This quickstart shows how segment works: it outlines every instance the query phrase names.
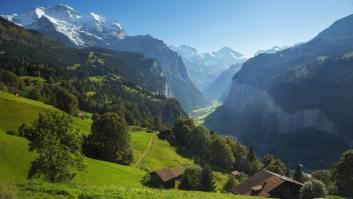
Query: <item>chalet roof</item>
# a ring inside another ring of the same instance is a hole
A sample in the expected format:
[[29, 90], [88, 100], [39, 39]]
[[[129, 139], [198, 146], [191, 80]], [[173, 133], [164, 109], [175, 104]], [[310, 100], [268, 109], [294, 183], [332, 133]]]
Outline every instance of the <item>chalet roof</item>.
[[270, 192], [283, 183], [287, 182], [295, 184], [299, 186], [302, 186], [303, 184], [288, 177], [278, 174], [266, 170], [262, 170], [257, 173], [241, 184], [233, 189], [232, 192], [237, 194], [246, 195], [250, 195], [269, 196]]
[[239, 176], [240, 174], [240, 172], [236, 170], [235, 170], [230, 173], [234, 176]]
[[174, 179], [181, 176], [182, 174], [183, 176], [183, 169], [179, 168], [163, 168], [163, 169], [155, 171], [153, 172], [155, 173], [160, 177], [163, 182], [166, 182], [172, 179]]

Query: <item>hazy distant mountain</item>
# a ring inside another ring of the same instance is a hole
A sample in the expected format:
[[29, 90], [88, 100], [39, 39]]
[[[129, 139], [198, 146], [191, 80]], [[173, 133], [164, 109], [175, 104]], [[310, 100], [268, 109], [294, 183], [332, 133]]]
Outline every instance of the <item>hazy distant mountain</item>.
[[241, 69], [242, 65], [242, 63], [236, 63], [238, 64], [231, 65], [228, 69], [224, 71], [212, 82], [204, 89], [204, 92], [206, 96], [213, 100], [217, 100], [224, 101], [225, 99], [228, 95], [230, 91], [232, 81], [232, 77]]
[[177, 47], [170, 46], [170, 48], [180, 54], [185, 64], [187, 71], [190, 76], [190, 78], [199, 89], [203, 90], [217, 78], [220, 74], [228, 69], [231, 65], [241, 63], [247, 59], [240, 53], [235, 51], [228, 47], [224, 47], [217, 51], [209, 53], [200, 53], [194, 48], [184, 45]]
[[193, 84], [188, 77], [183, 61], [176, 53], [169, 49], [164, 42], [147, 35], [145, 36], [127, 36], [126, 32], [118, 22], [92, 12], [88, 14], [82, 14], [69, 6], [62, 4], [58, 4], [50, 7], [38, 7], [24, 13], [7, 15], [2, 15], [2, 17], [23, 27], [36, 30], [53, 38], [63, 43], [67, 46], [80, 48], [90, 46], [100, 47], [115, 50], [137, 52], [160, 61], [163, 71], [166, 75], [167, 83], [164, 95], [174, 97], [180, 101], [184, 108], [188, 110], [209, 104], [208, 101], [203, 95]]
[[322, 32], [309, 42], [269, 54], [261, 54], [245, 62], [241, 70], [234, 76], [230, 93], [225, 102], [216, 112], [210, 115], [206, 121], [207, 126], [219, 132], [234, 135], [247, 144], [255, 148], [262, 153], [274, 153], [291, 165], [301, 162], [308, 168], [324, 167], [331, 164], [346, 149], [353, 146], [353, 125], [352, 121], [353, 109], [353, 30], [353, 14], [335, 22], [332, 26]]

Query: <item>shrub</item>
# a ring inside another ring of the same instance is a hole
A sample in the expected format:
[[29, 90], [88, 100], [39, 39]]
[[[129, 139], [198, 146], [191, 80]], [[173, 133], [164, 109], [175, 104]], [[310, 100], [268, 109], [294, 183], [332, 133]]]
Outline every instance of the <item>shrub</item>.
[[18, 132], [14, 130], [9, 130], [5, 132], [7, 133], [5, 134], [16, 136], [18, 136]]
[[186, 190], [201, 190], [200, 187], [200, 182], [202, 170], [200, 167], [196, 167], [189, 167], [185, 169], [180, 185], [180, 188]]
[[306, 182], [300, 191], [301, 199], [307, 199], [320, 198], [324, 198], [327, 194], [328, 193], [325, 186], [323, 182], [318, 180], [313, 180]]
[[239, 184], [238, 180], [233, 176], [231, 174], [228, 178], [227, 182], [224, 184], [223, 191], [227, 192], [231, 192], [232, 189]]
[[205, 165], [207, 166], [204, 166], [201, 173], [200, 182], [201, 190], [206, 191], [212, 192], [215, 191], [216, 187], [213, 173], [209, 166]]

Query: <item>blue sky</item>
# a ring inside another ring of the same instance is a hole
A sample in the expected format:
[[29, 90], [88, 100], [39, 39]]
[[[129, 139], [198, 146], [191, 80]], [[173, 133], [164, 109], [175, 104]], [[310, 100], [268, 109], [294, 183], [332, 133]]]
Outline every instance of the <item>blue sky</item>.
[[353, 0], [347, 0], [78, 0], [74, 1], [63, 0], [59, 1], [53, 0], [0, 0], [0, 13], [6, 14], [25, 11], [36, 6], [42, 6], [53, 5], [57, 3], [64, 3], [83, 13], [93, 12], [117, 19], [130, 35], [143, 34], [149, 34], [164, 41], [169, 44], [176, 45], [184, 44], [192, 46], [203, 52], [215, 50], [223, 46], [228, 46], [249, 56], [261, 49], [267, 49], [277, 45], [290, 45], [300, 42], [304, 42], [310, 39], [338, 19], [353, 13]]

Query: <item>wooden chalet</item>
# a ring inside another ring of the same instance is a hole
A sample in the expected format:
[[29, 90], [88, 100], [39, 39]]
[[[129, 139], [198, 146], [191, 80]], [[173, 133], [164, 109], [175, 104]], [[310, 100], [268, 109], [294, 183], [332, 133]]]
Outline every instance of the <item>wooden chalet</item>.
[[266, 170], [262, 170], [257, 173], [244, 182], [238, 186], [232, 189], [233, 194], [245, 195], [256, 196], [276, 198], [299, 198], [299, 192], [303, 184], [291, 178], [278, 174]]
[[156, 186], [166, 188], [175, 188], [175, 181], [181, 177], [183, 175], [184, 171], [183, 169], [179, 168], [164, 168], [159, 170], [151, 172], [150, 174], [152, 183]]

